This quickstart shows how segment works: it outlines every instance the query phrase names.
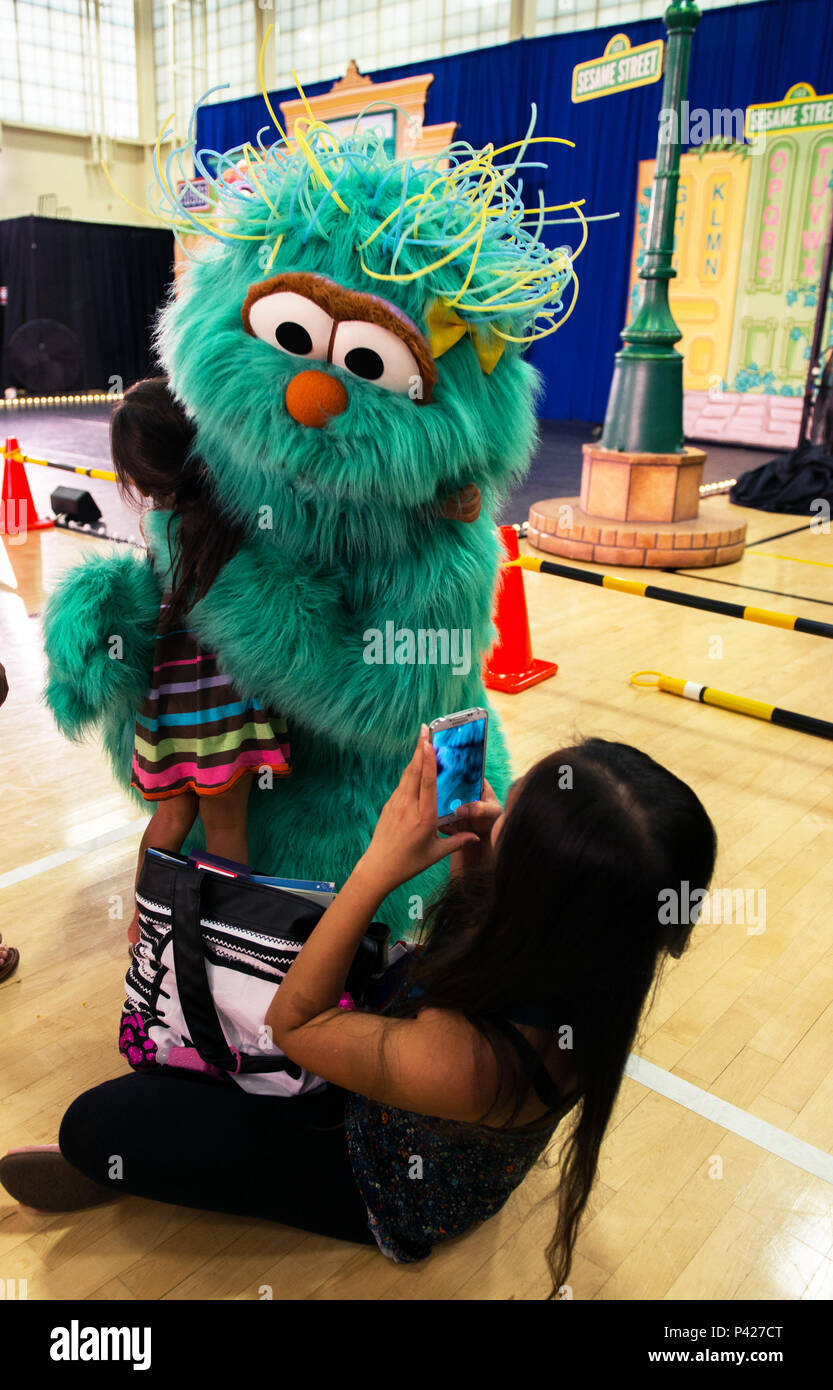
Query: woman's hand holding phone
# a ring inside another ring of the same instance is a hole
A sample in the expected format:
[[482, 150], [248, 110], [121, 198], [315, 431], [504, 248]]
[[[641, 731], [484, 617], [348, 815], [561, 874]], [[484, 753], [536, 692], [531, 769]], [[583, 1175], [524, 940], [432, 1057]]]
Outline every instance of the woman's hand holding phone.
[[484, 777], [483, 784], [483, 796], [481, 800], [459, 806], [455, 812], [453, 820], [446, 822], [444, 827], [455, 832], [463, 831], [472, 832], [481, 840], [490, 838], [493, 825], [503, 813], [503, 809], [488, 781]]
[[447, 831], [461, 832], [473, 832], [476, 838], [453, 853], [450, 863], [450, 876], [456, 877], [468, 872], [474, 872], [489, 867], [493, 861], [492, 832], [495, 824], [503, 815], [503, 809], [488, 781], [484, 777], [483, 786], [483, 796], [479, 801], [462, 805], [456, 809], [453, 821], [447, 822], [443, 828]]
[[354, 872], [372, 876], [386, 894], [440, 860], [467, 845], [477, 845], [479, 832], [463, 828], [440, 838], [437, 827], [436, 755], [427, 737], [427, 728], [423, 724], [414, 754], [397, 787], [383, 808], [368, 849], [359, 861]]

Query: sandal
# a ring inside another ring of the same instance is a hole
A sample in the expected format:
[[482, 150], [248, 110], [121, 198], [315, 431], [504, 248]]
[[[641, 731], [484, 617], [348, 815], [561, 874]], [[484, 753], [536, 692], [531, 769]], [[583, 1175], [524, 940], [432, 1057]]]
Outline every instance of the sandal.
[[42, 1211], [57, 1212], [79, 1210], [111, 1201], [118, 1195], [111, 1189], [88, 1178], [65, 1159], [57, 1145], [40, 1145], [12, 1150], [0, 1159], [0, 1182], [12, 1198], [23, 1205]]
[[[11, 947], [6, 947], [6, 958], [0, 965], [0, 984], [10, 978], [17, 968], [20, 958], [20, 954], [17, 948]], [[2, 937], [0, 934], [0, 946], [2, 943]]]

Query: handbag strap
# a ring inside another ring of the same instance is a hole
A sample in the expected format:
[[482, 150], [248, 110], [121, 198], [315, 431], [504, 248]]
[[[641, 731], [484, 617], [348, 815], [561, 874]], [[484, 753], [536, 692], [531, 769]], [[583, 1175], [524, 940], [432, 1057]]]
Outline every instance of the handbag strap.
[[204, 1061], [225, 1071], [235, 1071], [236, 1059], [225, 1037], [211, 996], [201, 938], [201, 898], [204, 872], [197, 870], [180, 869], [174, 876], [172, 910], [174, 962], [181, 1006], [192, 1042]]
[[203, 871], [181, 866], [174, 876], [172, 910], [174, 963], [181, 1007], [189, 1032], [190, 1039], [203, 1061], [225, 1072], [242, 1073], [285, 1071], [299, 1077], [302, 1069], [283, 1055], [276, 1057], [255, 1057], [230, 1047], [223, 1031], [210, 989], [201, 935], [201, 898], [205, 875]]

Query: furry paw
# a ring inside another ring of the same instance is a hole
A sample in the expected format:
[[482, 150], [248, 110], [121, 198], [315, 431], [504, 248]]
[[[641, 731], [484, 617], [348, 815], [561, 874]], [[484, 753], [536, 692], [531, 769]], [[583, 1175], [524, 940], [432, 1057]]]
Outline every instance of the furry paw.
[[70, 737], [77, 737], [87, 726], [116, 710], [125, 711], [139, 700], [146, 689], [161, 596], [159, 586], [149, 562], [129, 552], [90, 557], [62, 578], [48, 601], [44, 616], [44, 642], [49, 672], [44, 696], [61, 730]]

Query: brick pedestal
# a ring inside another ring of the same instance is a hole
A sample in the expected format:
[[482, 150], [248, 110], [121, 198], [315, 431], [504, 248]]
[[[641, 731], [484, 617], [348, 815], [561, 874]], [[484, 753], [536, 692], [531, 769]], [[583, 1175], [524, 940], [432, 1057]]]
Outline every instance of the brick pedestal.
[[706, 455], [702, 450], [687, 447], [683, 454], [666, 455], [616, 452], [587, 442], [583, 447], [583, 464], [581, 490], [581, 507], [587, 514], [605, 520], [676, 522], [696, 518], [699, 508], [699, 492]]
[[530, 507], [528, 537], [530, 544], [549, 553], [605, 565], [651, 567], [710, 567], [740, 560], [745, 547], [746, 523], [715, 499], [700, 516], [700, 487], [706, 454], [700, 449], [687, 448], [680, 454], [619, 453], [592, 443], [583, 445], [584, 457], [580, 498], [549, 498]]

